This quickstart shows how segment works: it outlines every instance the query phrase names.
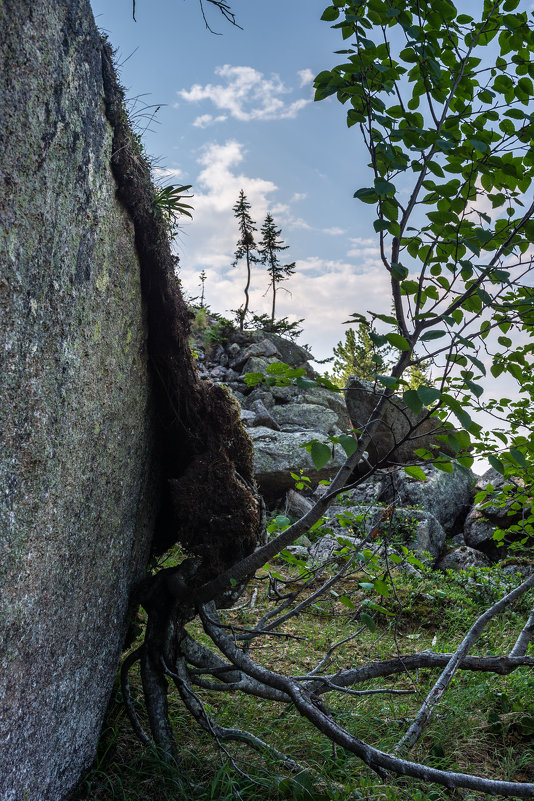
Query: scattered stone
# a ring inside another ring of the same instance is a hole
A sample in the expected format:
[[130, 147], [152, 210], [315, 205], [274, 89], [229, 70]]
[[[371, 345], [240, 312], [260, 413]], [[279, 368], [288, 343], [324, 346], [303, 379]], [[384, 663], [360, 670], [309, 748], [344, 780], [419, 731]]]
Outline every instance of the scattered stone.
[[241, 408], [240, 416], [243, 423], [246, 427], [252, 426], [254, 422], [256, 416], [255, 412], [244, 408]]
[[262, 387], [253, 390], [246, 398], [245, 403], [247, 408], [251, 408], [255, 401], [260, 400], [267, 409], [271, 409], [275, 406], [275, 401], [271, 392]]
[[473, 567], [487, 567], [491, 566], [491, 562], [488, 557], [471, 547], [467, 546], [457, 548], [440, 559], [435, 566], [438, 569], [445, 571], [449, 569], [454, 570], [466, 570]]
[[293, 367], [305, 367], [311, 375], [313, 371], [309, 364], [309, 360], [313, 358], [311, 353], [303, 347], [290, 340], [273, 333], [267, 332], [259, 332], [257, 336], [261, 335], [265, 339], [270, 341], [275, 347], [280, 356], [281, 361], [288, 364]]
[[270, 362], [267, 358], [263, 357], [256, 356], [252, 356], [248, 358], [242, 367], [241, 377], [243, 380], [247, 373], [257, 372], [265, 373]]
[[285, 512], [286, 516], [291, 516], [300, 518], [306, 514], [312, 509], [314, 504], [312, 500], [293, 489], [291, 489], [287, 492], [285, 506]]
[[257, 426], [263, 426], [272, 429], [276, 431], [280, 431], [280, 427], [276, 421], [273, 418], [265, 406], [262, 400], [258, 399], [251, 404], [251, 411], [254, 412], [254, 417], [252, 425]]
[[319, 565], [329, 561], [333, 557], [335, 553], [343, 549], [349, 542], [352, 547], [356, 549], [360, 546], [362, 540], [354, 537], [342, 535], [344, 542], [339, 542], [337, 537], [327, 533], [311, 546], [309, 553], [312, 560]]
[[490, 547], [495, 530], [495, 525], [487, 519], [481, 509], [475, 506], [470, 511], [466, 518], [464, 528], [464, 537], [465, 541], [468, 546], [482, 550]]
[[273, 386], [269, 389], [274, 399], [277, 403], [284, 404], [290, 403], [290, 402], [295, 400], [298, 393], [296, 386]]
[[522, 561], [514, 562], [508, 561], [502, 568], [502, 572], [506, 575], [521, 575], [523, 579], [525, 579], [534, 573], [534, 564], [530, 563], [526, 563]]
[[249, 358], [256, 357], [267, 357], [281, 360], [281, 354], [273, 343], [266, 339], [252, 344], [242, 350], [240, 349], [233, 357], [230, 366], [235, 369], [239, 369], [246, 363]]

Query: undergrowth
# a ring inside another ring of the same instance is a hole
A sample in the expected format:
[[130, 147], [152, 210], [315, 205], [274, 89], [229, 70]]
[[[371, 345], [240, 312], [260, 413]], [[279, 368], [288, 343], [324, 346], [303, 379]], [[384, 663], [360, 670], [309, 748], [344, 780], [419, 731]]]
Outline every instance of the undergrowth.
[[[169, 695], [172, 720], [183, 761], [178, 772], [162, 762], [154, 749], [143, 747], [133, 736], [121, 704], [120, 691], [116, 687], [107, 714], [94, 765], [75, 796], [75, 801], [140, 801], [255, 799], [310, 801], [361, 799], [368, 801], [482, 801], [482, 794], [464, 790], [453, 791], [394, 776], [384, 783], [357, 759], [332, 745], [288, 706], [235, 693], [198, 690], [209, 713], [222, 725], [248, 729], [305, 766], [305, 773], [288, 777], [280, 765], [264, 759], [243, 746], [229, 745], [222, 749], [193, 723], [172, 688]], [[495, 776], [510, 781], [532, 781], [534, 777], [534, 674], [525, 667], [505, 677], [486, 673], [458, 672], [421, 741], [411, 753], [411, 757], [437, 768]], [[439, 652], [453, 652], [477, 616], [520, 580], [495, 568], [443, 574], [424, 569], [420, 577], [395, 572], [396, 592], [380, 601], [395, 617], [377, 613], [375, 633], [368, 629], [333, 652], [328, 672], [391, 656], [429, 649]], [[310, 671], [332, 644], [362, 628], [360, 620], [338, 600], [341, 593], [356, 595], [358, 576], [281, 627], [284, 636], [265, 636], [252, 641], [250, 653], [256, 661], [294, 676]], [[393, 750], [438, 674], [434, 671], [422, 670], [409, 674], [398, 674], [357, 688], [381, 687], [388, 690], [412, 690], [411, 694], [331, 697], [328, 702], [335, 718], [357, 736], [386, 751]], [[528, 611], [528, 598], [490, 623], [472, 653], [486, 655], [509, 652]], [[267, 609], [266, 576], [251, 583], [235, 609], [224, 613], [223, 621], [238, 627], [252, 626]], [[140, 718], [144, 720], [140, 679], [132, 675], [132, 692]], [[191, 628], [198, 640], [204, 638], [195, 622]], [[279, 568], [289, 577], [290, 565]]]

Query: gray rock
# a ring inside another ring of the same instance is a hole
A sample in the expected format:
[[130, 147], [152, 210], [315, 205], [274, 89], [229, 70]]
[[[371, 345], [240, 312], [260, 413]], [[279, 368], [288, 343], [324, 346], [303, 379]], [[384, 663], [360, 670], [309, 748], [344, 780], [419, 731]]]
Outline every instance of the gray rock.
[[463, 546], [452, 551], [439, 560], [435, 567], [444, 571], [449, 570], [467, 570], [473, 567], [490, 567], [491, 563], [488, 557], [473, 548], [467, 546]]
[[[436, 434], [440, 433], [439, 420], [432, 418], [424, 420], [424, 411], [417, 417], [407, 408], [402, 399], [394, 395], [388, 401], [384, 414], [373, 435], [368, 447], [369, 457], [372, 465], [386, 459], [388, 463], [394, 462], [404, 464], [408, 464], [418, 460], [413, 450], [422, 448], [431, 449], [434, 444], [438, 444], [440, 450], [449, 455], [455, 455], [445, 443], [436, 441]], [[377, 404], [380, 392], [375, 389], [373, 383], [351, 376], [346, 387], [345, 398], [348, 412], [353, 425], [357, 430], [362, 430], [370, 419]], [[416, 435], [404, 442], [404, 438], [409, 435], [410, 427], [417, 424]]]
[[[387, 507], [379, 506], [356, 506], [345, 505], [330, 507], [327, 513], [328, 518], [333, 518], [339, 515], [346, 518], [352, 514], [354, 521], [354, 532], [362, 535], [377, 531], [382, 536], [387, 536], [389, 541], [393, 544], [400, 542], [420, 556], [425, 552], [430, 554], [432, 558], [437, 558], [441, 553], [445, 544], [446, 534], [439, 522], [430, 512], [414, 509], [396, 508], [389, 517]], [[327, 524], [332, 526], [331, 519]], [[346, 526], [343, 530], [347, 531]]]
[[294, 556], [299, 559], [303, 560], [307, 560], [309, 556], [309, 550], [307, 546], [297, 544], [293, 545], [287, 546], [287, 550]]
[[118, 195], [111, 169], [112, 131], [105, 114], [102, 78], [102, 45], [87, 0], [44, 0], [40, 3], [10, 0], [0, 3], [0, 165], [0, 361], [0, 797], [5, 801], [59, 801], [69, 796], [83, 772], [91, 765], [120, 656], [130, 589], [144, 574], [152, 532], [157, 474], [153, 463], [151, 405], [139, 271], [132, 224]]
[[226, 351], [228, 355], [230, 364], [232, 364], [233, 360], [240, 354], [241, 348], [239, 344], [234, 342], [227, 346]]
[[313, 500], [303, 495], [294, 489], [291, 489], [287, 492], [285, 504], [285, 514], [292, 517], [296, 517], [300, 518], [310, 511], [314, 504]]
[[524, 579], [525, 579], [534, 573], [534, 564], [528, 564], [521, 562], [507, 562], [507, 564], [501, 567], [502, 573], [506, 575], [520, 575]]
[[306, 429], [318, 431], [328, 434], [333, 434], [337, 432], [337, 424], [338, 418], [337, 414], [326, 407], [313, 404], [301, 403], [290, 403], [290, 404], [275, 406], [272, 411], [272, 415], [282, 430], [287, 431], [295, 431], [301, 429]]
[[251, 409], [254, 413], [254, 417], [252, 425], [257, 426], [263, 426], [272, 429], [276, 431], [280, 431], [280, 427], [265, 406], [262, 400], [258, 399], [251, 404]]
[[323, 387], [311, 387], [304, 390], [298, 390], [297, 395], [298, 402], [320, 405], [328, 408], [337, 414], [337, 425], [342, 431], [346, 432], [350, 430], [352, 426], [345, 402], [344, 394], [331, 391]]
[[229, 360], [228, 356], [222, 344], [218, 344], [215, 348], [211, 357], [213, 362], [217, 363], [223, 367], [228, 366]]
[[341, 543], [337, 537], [330, 534], [326, 534], [314, 543], [309, 550], [310, 557], [316, 564], [322, 564], [332, 559], [336, 552], [341, 551], [344, 547], [358, 548], [363, 540], [347, 535], [343, 535]]
[[427, 476], [427, 482], [415, 480], [407, 476], [403, 469], [391, 470], [384, 474], [383, 487], [379, 497], [381, 501], [388, 503], [395, 503], [401, 506], [419, 506], [431, 513], [440, 523], [447, 532], [453, 532], [466, 515], [472, 502], [474, 478], [471, 471], [464, 472], [457, 468], [451, 473], [446, 473], [431, 466], [425, 466], [424, 471]]
[[228, 374], [228, 370], [224, 367], [220, 366], [216, 366], [209, 370], [209, 376], [212, 381], [217, 382], [222, 382], [227, 378]]
[[241, 419], [243, 423], [246, 427], [253, 425], [256, 416], [255, 412], [244, 408], [242, 408], [240, 414]]
[[293, 488], [294, 481], [291, 477], [290, 472], [298, 474], [300, 469], [315, 483], [321, 480], [331, 478], [337, 471], [345, 459], [345, 454], [338, 445], [335, 449], [335, 459], [320, 471], [316, 470], [310, 455], [302, 446], [311, 440], [325, 441], [325, 436], [319, 432], [309, 431], [293, 432], [277, 432], [262, 426], [248, 430], [254, 447], [255, 474], [261, 491], [269, 501], [284, 496], [289, 489]]
[[232, 368], [237, 370], [243, 367], [249, 358], [254, 357], [269, 357], [267, 358], [282, 360], [281, 354], [274, 344], [267, 339], [262, 340], [251, 344], [243, 349], [239, 349], [232, 357], [230, 364]]
[[263, 340], [269, 340], [275, 347], [281, 358], [281, 361], [295, 367], [305, 367], [311, 372], [313, 372], [308, 362], [313, 358], [309, 351], [292, 341], [284, 338], [276, 334], [262, 331], [255, 335]]
[[242, 366], [241, 378], [244, 378], [247, 373], [258, 372], [264, 373], [271, 362], [265, 357], [254, 356], [250, 356]]
[[493, 535], [495, 531], [495, 524], [488, 520], [479, 508], [475, 507], [469, 513], [465, 521], [464, 534], [464, 538], [467, 545], [473, 548], [485, 549], [493, 544]]
[[245, 404], [248, 409], [253, 408], [253, 404], [257, 401], [261, 401], [266, 408], [270, 410], [274, 407], [275, 403], [272, 393], [263, 386], [253, 390], [245, 399]]
[[273, 397], [277, 403], [282, 404], [288, 403], [295, 400], [298, 392], [296, 386], [272, 386], [270, 389]]

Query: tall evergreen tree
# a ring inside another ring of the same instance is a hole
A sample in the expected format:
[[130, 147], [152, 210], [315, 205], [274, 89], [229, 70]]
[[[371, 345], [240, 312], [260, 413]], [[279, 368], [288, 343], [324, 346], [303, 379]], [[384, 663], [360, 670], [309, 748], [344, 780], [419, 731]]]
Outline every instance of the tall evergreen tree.
[[367, 327], [361, 322], [356, 332], [352, 327], [345, 332], [345, 342], [340, 341], [334, 349], [334, 361], [332, 375], [328, 376], [332, 382], [341, 387], [345, 387], [348, 377], [352, 375], [368, 380], [374, 380], [376, 374], [382, 372], [387, 368], [385, 348], [377, 349], [373, 344]]
[[[362, 379], [374, 381], [377, 374], [385, 373], [391, 366], [388, 358], [391, 352], [391, 347], [387, 345], [378, 347], [373, 344], [369, 333], [369, 329], [365, 324], [360, 323], [357, 330], [350, 328], [345, 332], [345, 342], [340, 341], [334, 349], [334, 360], [332, 374], [325, 373], [325, 377], [341, 388], [345, 387], [349, 376], [353, 375]], [[429, 365], [427, 361], [407, 367], [405, 378], [408, 383], [407, 388], [416, 389], [421, 385], [432, 386], [432, 380], [427, 373]]]
[[275, 316], [276, 296], [279, 283], [288, 279], [295, 271], [295, 262], [284, 265], [280, 264], [278, 253], [284, 250], [288, 249], [289, 245], [284, 245], [283, 240], [279, 238], [282, 230], [276, 228], [273, 218], [269, 211], [261, 229], [262, 238], [259, 244], [258, 249], [262, 263], [266, 265], [270, 280], [270, 285], [272, 289], [272, 301], [271, 320], [274, 324]]
[[234, 215], [238, 221], [240, 237], [237, 243], [233, 265], [235, 267], [241, 259], [246, 258], [247, 277], [244, 291], [245, 297], [245, 304], [237, 312], [240, 328], [242, 332], [249, 307], [249, 291], [251, 279], [251, 265], [256, 262], [260, 261], [254, 239], [253, 232], [257, 230], [255, 224], [250, 215], [251, 204], [249, 203], [242, 188], [239, 197], [233, 208]]

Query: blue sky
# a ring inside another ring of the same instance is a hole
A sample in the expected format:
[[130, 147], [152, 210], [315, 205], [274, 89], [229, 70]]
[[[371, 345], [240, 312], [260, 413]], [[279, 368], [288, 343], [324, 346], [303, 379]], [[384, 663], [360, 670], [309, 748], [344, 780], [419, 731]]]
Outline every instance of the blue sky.
[[[180, 278], [188, 295], [198, 295], [200, 270], [206, 270], [206, 300], [213, 309], [223, 314], [243, 303], [243, 268], [230, 269], [238, 234], [232, 208], [242, 187], [252, 204], [252, 213], [260, 228], [267, 211], [271, 211], [288, 246], [287, 261], [297, 261], [297, 272], [286, 285], [292, 294], [278, 293], [277, 315], [305, 319], [302, 343], [309, 343], [318, 359], [332, 355], [332, 348], [344, 335], [343, 321], [353, 312], [390, 309], [388, 283], [380, 264], [372, 226], [373, 210], [353, 199], [354, 190], [367, 183], [367, 155], [356, 129], [347, 130], [344, 110], [335, 99], [314, 103], [311, 83], [315, 74], [337, 62], [332, 52], [343, 47], [340, 35], [319, 19], [327, 3], [321, 0], [235, 0], [231, 3], [243, 31], [225, 22], [215, 9], [207, 8], [210, 23], [220, 37], [206, 31], [197, 0], [136, 0], [137, 23], [133, 21], [131, 0], [91, 0], [96, 21], [116, 50], [121, 79], [140, 130], [147, 150], [156, 163], [155, 178], [162, 184], [193, 184], [194, 222], [184, 222], [174, 248], [180, 257]], [[258, 312], [269, 312], [271, 298], [264, 296], [268, 278], [258, 267], [253, 277], [252, 308]], [[143, 111], [144, 104], [162, 106], [151, 123]]]

